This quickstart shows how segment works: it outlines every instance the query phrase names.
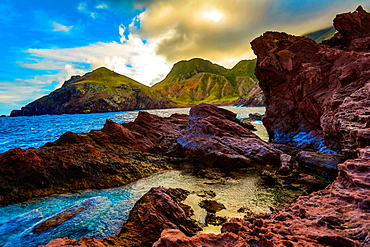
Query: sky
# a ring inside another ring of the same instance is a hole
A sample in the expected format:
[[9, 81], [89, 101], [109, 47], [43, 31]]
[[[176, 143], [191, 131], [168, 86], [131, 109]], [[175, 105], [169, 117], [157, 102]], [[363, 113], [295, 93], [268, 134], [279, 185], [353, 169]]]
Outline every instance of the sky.
[[1, 48], [0, 73], [0, 114], [9, 115], [11, 110], [17, 109], [58, 88], [73, 75], [81, 75], [103, 66], [150, 86], [162, 80], [176, 62], [197, 57], [209, 60], [229, 68], [233, 67], [239, 60], [255, 58], [249, 43], [266, 31], [282, 31], [292, 34], [299, 35], [331, 26], [336, 14], [353, 11], [360, 5], [370, 11], [370, 0], [357, 1], [353, 0], [247, 0], [81, 0], [0, 0], [0, 44]]

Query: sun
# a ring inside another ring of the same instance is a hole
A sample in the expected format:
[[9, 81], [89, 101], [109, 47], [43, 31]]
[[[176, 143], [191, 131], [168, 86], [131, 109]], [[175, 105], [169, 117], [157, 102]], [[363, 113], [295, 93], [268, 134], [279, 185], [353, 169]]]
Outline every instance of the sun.
[[223, 14], [215, 10], [211, 10], [213, 11], [204, 12], [203, 17], [204, 15], [204, 18], [210, 21], [212, 21], [217, 22], [221, 20], [223, 16]]

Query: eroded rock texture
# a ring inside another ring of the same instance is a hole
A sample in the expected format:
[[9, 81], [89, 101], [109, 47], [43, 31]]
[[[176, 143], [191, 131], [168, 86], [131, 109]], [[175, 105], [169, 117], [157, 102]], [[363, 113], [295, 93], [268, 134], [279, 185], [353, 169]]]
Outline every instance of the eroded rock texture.
[[370, 147], [358, 150], [360, 158], [349, 160], [339, 165], [339, 175], [336, 181], [326, 189], [299, 198], [297, 202], [271, 214], [262, 214], [246, 219], [232, 219], [223, 225], [221, 234], [201, 234], [191, 237], [186, 236], [178, 230], [166, 230], [162, 232], [161, 237], [153, 246], [159, 247], [202, 246], [314, 246], [370, 246], [370, 184], [368, 180], [368, 175], [370, 171]]
[[135, 205], [130, 213], [129, 218], [122, 228], [120, 233], [117, 235], [110, 236], [104, 239], [83, 238], [77, 241], [66, 238], [58, 239], [52, 241], [44, 247], [63, 246], [68, 247], [77, 246], [88, 246], [93, 247], [116, 246], [134, 247], [151, 246], [158, 238], [162, 230], [167, 229], [178, 229], [185, 234], [189, 236], [194, 235], [194, 232], [201, 229], [189, 217], [189, 207], [181, 203], [171, 191], [162, 187], [156, 187], [147, 192]]
[[370, 14], [360, 7], [353, 13], [339, 14], [334, 21], [334, 25], [338, 32], [332, 40], [319, 44], [308, 38], [289, 35], [284, 33], [268, 32], [251, 42], [252, 48], [258, 57], [256, 71], [261, 87], [266, 97], [266, 113], [263, 121], [269, 133], [270, 138], [278, 142], [290, 142], [302, 147], [307, 147], [326, 152], [331, 152], [327, 148], [337, 151], [343, 151], [351, 155], [359, 147], [364, 147], [370, 143], [370, 47]]
[[100, 130], [93, 130], [88, 133], [77, 133], [67, 132], [54, 142], [47, 143], [44, 147], [36, 149], [23, 149], [15, 148], [0, 155], [0, 204], [23, 201], [33, 197], [65, 192], [81, 189], [96, 188], [105, 188], [124, 185], [164, 169], [179, 169], [185, 163], [188, 167], [201, 168], [217, 167], [224, 171], [245, 167], [260, 166], [268, 163], [272, 165], [279, 165], [281, 152], [267, 144], [250, 131], [242, 126], [234, 113], [211, 105], [204, 104], [192, 107], [190, 116], [179, 114], [175, 114], [168, 118], [164, 118], [144, 112], [140, 112], [136, 120], [131, 123], [119, 124], [107, 119], [105, 126]]

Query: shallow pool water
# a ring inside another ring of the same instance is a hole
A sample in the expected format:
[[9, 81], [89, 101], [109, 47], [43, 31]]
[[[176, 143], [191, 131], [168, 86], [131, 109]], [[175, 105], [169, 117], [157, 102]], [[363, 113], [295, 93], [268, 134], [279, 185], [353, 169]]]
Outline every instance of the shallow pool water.
[[[186, 201], [195, 209], [195, 217], [199, 222], [204, 224], [204, 210], [197, 208], [197, 203], [206, 198], [195, 195], [203, 191], [215, 191], [216, 197], [206, 199], [212, 199], [224, 204], [226, 209], [220, 211], [217, 215], [231, 217], [242, 217], [246, 214], [236, 212], [242, 207], [247, 208], [252, 213], [269, 212], [270, 207], [276, 207], [279, 203], [279, 199], [274, 191], [260, 186], [260, 178], [254, 173], [240, 173], [218, 180], [212, 180], [193, 176], [190, 172], [178, 171], [165, 171], [153, 175], [126, 186], [118, 188], [93, 191], [84, 191], [77, 194], [68, 194], [56, 195], [44, 198], [32, 200], [27, 202], [0, 207], [0, 242], [4, 246], [35, 246], [46, 243], [56, 238], [67, 236], [72, 239], [76, 239], [87, 236], [99, 238], [118, 233], [122, 224], [126, 221], [129, 212], [137, 200], [152, 187], [163, 186], [167, 188], [184, 188], [192, 193]], [[46, 232], [30, 234], [34, 231], [34, 226], [48, 218], [62, 211], [75, 205], [80, 206], [84, 203], [88, 205], [86, 209], [60, 225]], [[204, 229], [205, 232], [218, 231], [218, 227], [209, 226]]]

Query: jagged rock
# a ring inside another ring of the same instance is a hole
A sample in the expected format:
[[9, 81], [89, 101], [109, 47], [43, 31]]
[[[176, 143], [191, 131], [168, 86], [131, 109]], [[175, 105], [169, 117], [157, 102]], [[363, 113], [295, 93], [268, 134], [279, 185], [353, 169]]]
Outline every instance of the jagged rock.
[[220, 168], [222, 171], [255, 166], [268, 163], [278, 165], [280, 164], [280, 151], [273, 148], [251, 132], [240, 125], [234, 114], [223, 109], [210, 105], [201, 104], [191, 108], [189, 118], [189, 129], [182, 131], [182, 136], [178, 139], [178, 143], [182, 146], [189, 160], [195, 162], [198, 168], [215, 167]]
[[241, 219], [234, 218], [223, 224], [221, 234], [199, 234], [192, 237], [187, 237], [178, 230], [166, 230], [162, 232], [161, 237], [153, 246], [159, 247], [166, 246], [178, 247], [183, 246], [368, 246], [370, 242], [370, 219], [369, 215], [370, 203], [370, 184], [367, 178], [370, 171], [370, 160], [367, 156], [370, 152], [370, 147], [358, 150], [362, 158], [348, 160], [342, 164], [338, 165], [339, 175], [336, 181], [329, 188], [299, 198], [297, 202], [287, 206], [282, 210], [276, 211], [272, 214], [260, 214], [251, 218]]
[[18, 148], [12, 149], [0, 155], [0, 200], [2, 204], [13, 202], [23, 201], [33, 197], [42, 196], [58, 193], [68, 192], [80, 189], [113, 187], [124, 185], [164, 169], [174, 167], [165, 156], [147, 153], [155, 147], [149, 139], [138, 133], [130, 130], [108, 119], [105, 125], [101, 130], [93, 130], [88, 133], [77, 133], [67, 132], [54, 142], [48, 143], [43, 147], [36, 149], [22, 149]]
[[329, 154], [313, 152], [303, 151], [298, 153], [296, 160], [298, 163], [306, 169], [317, 174], [319, 174], [326, 178], [335, 179], [338, 173], [337, 165], [345, 161], [344, 155], [334, 154]]
[[[224, 171], [240, 168], [263, 165], [267, 163], [279, 165], [281, 152], [261, 140], [254, 134], [240, 125], [235, 113], [210, 105], [199, 105], [192, 108], [189, 116], [175, 114], [168, 118], [164, 118], [144, 112], [140, 112], [135, 122], [120, 124], [107, 120], [102, 130], [93, 130], [88, 133], [77, 133], [67, 132], [54, 142], [50, 142], [37, 149], [12, 149], [0, 155], [0, 203], [7, 203], [21, 201], [37, 196], [42, 196], [81, 189], [96, 188], [104, 188], [123, 185], [165, 169], [179, 168], [186, 161], [186, 167], [194, 166], [198, 169], [219, 168]], [[172, 157], [165, 156], [170, 153]]]
[[151, 246], [160, 236], [163, 229], [178, 229], [188, 236], [194, 235], [195, 231], [201, 230], [189, 216], [189, 207], [179, 202], [176, 196], [173, 195], [170, 190], [162, 187], [157, 187], [152, 189], [139, 199], [130, 213], [127, 221], [123, 226], [119, 234], [110, 236], [104, 239], [83, 238], [77, 241], [65, 238], [54, 240], [43, 247], [61, 246], [88, 246], [93, 247], [116, 246], [138, 247]]
[[[266, 98], [266, 113], [263, 119], [271, 140], [281, 143], [294, 143], [298, 146], [329, 152], [326, 146], [337, 151], [345, 151], [351, 155], [357, 147], [364, 147], [370, 143], [368, 112], [370, 108], [370, 88], [369, 84], [370, 72], [369, 38], [370, 14], [359, 8], [356, 12], [338, 15], [334, 20], [334, 24], [338, 31], [334, 38], [337, 41], [329, 46], [325, 44], [318, 44], [309, 38], [292, 36], [284, 33], [268, 32], [251, 42], [252, 48], [257, 56], [256, 75]], [[362, 43], [360, 53], [355, 44]]]

